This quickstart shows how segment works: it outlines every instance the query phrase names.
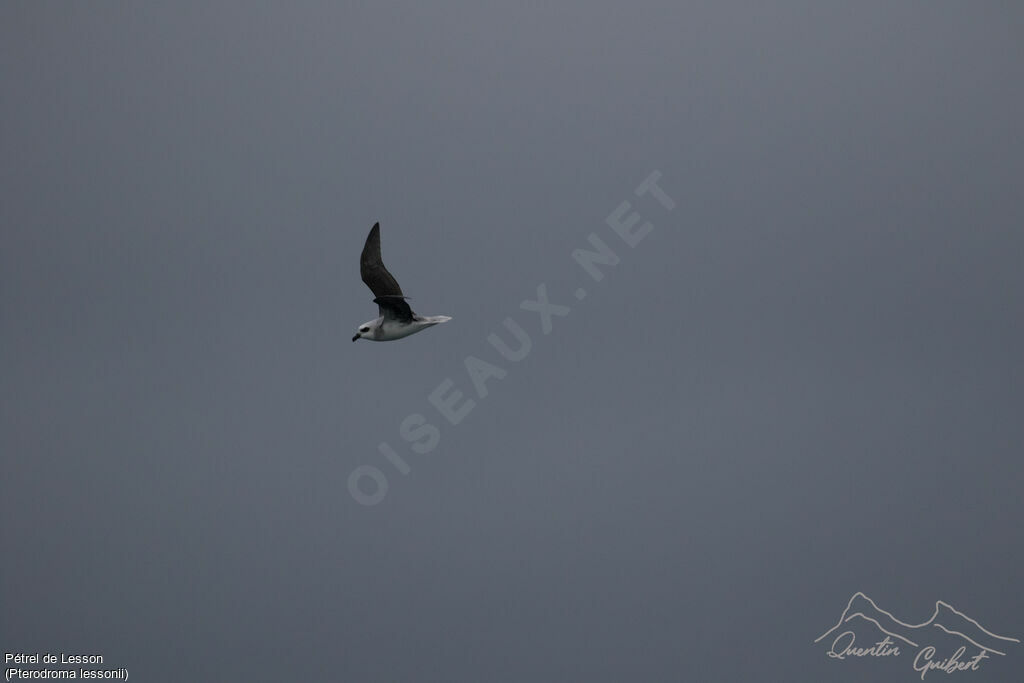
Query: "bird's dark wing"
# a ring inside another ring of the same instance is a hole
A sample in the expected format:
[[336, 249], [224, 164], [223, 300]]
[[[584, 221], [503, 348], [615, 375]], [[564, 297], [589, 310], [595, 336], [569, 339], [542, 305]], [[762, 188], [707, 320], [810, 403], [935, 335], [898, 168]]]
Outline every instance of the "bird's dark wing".
[[369, 287], [375, 297], [402, 297], [403, 294], [397, 282], [384, 266], [381, 255], [379, 222], [374, 224], [366, 240], [360, 259], [360, 272], [362, 281]]
[[379, 307], [379, 314], [386, 319], [392, 319], [407, 323], [412, 321], [414, 317], [413, 311], [403, 296], [379, 296], [373, 300]]

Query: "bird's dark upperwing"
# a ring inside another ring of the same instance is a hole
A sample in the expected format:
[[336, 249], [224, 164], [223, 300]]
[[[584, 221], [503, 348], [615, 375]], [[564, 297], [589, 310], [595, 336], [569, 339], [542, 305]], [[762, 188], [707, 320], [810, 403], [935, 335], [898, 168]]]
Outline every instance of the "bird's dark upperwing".
[[379, 223], [375, 223], [368, 235], [360, 259], [360, 267], [361, 279], [370, 289], [375, 297], [402, 297], [403, 294], [397, 282], [384, 266], [381, 256], [380, 235]]
[[409, 305], [403, 296], [379, 296], [373, 300], [379, 307], [379, 315], [387, 319], [392, 319], [407, 323], [413, 320], [414, 315]]

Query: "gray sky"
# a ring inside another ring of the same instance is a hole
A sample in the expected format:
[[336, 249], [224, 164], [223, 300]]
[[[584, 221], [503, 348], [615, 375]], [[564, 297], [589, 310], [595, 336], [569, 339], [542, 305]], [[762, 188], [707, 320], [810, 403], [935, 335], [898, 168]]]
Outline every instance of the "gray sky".
[[[2, 108], [0, 298], [0, 524], [3, 651], [97, 653], [138, 681], [233, 680], [445, 681], [919, 680], [910, 658], [834, 660], [813, 639], [833, 625], [856, 590], [906, 622], [924, 622], [942, 599], [996, 633], [1024, 639], [1020, 530], [1024, 391], [1024, 11], [1017, 3], [556, 3], [534, 10], [466, 3], [300, 3], [4, 3], [0, 9]], [[376, 309], [356, 270], [363, 239], [379, 219], [386, 261], [419, 313], [453, 315], [453, 321], [396, 343], [348, 341]], [[595, 234], [621, 258], [595, 283], [571, 256]], [[359, 466], [377, 467], [389, 484], [379, 505], [360, 505], [349, 492], [348, 477]], [[486, 340], [511, 317], [533, 342], [521, 362], [506, 361]], [[458, 426], [447, 421], [427, 397], [446, 379], [476, 406]], [[654, 227], [631, 249], [605, 221], [625, 201]], [[1023, 644], [956, 680], [1007, 681], [1024, 665]], [[413, 413], [439, 430], [437, 448], [419, 455], [399, 432]], [[543, 284], [552, 303], [571, 307], [544, 335], [539, 314], [520, 307]], [[463, 363], [470, 355], [501, 369], [480, 399]], [[675, 209], [633, 191], [654, 170]], [[376, 449], [386, 441], [412, 469], [404, 476]]]

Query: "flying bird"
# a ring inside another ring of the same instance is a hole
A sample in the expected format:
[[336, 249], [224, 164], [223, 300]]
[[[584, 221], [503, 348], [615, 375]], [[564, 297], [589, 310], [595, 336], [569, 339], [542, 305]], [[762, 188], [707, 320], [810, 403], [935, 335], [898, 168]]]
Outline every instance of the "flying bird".
[[387, 341], [400, 339], [437, 324], [451, 320], [450, 316], [419, 316], [412, 311], [398, 283], [382, 263], [380, 241], [379, 221], [371, 228], [360, 257], [360, 272], [362, 281], [368, 286], [374, 295], [373, 301], [379, 306], [379, 317], [361, 325], [352, 339], [353, 343], [360, 338], [376, 341]]

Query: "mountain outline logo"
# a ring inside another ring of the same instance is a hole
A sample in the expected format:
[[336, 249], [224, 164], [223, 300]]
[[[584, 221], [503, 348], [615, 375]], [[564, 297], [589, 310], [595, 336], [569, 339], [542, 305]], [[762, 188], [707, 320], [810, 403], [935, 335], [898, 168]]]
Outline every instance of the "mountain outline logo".
[[[904, 622], [880, 607], [863, 592], [859, 591], [851, 596], [837, 623], [814, 640], [816, 644], [834, 635], [826, 654], [830, 659], [899, 657], [908, 650], [917, 649], [912, 664], [923, 680], [929, 671], [939, 671], [949, 673], [980, 670], [983, 661], [993, 656], [1006, 656], [1012, 647], [1021, 642], [1018, 638], [1000, 635], [987, 629], [974, 619], [942, 600], [936, 601], [934, 610], [929, 620], [916, 624]], [[882, 637], [866, 647], [857, 643], [857, 636], [873, 633], [870, 638]]]

